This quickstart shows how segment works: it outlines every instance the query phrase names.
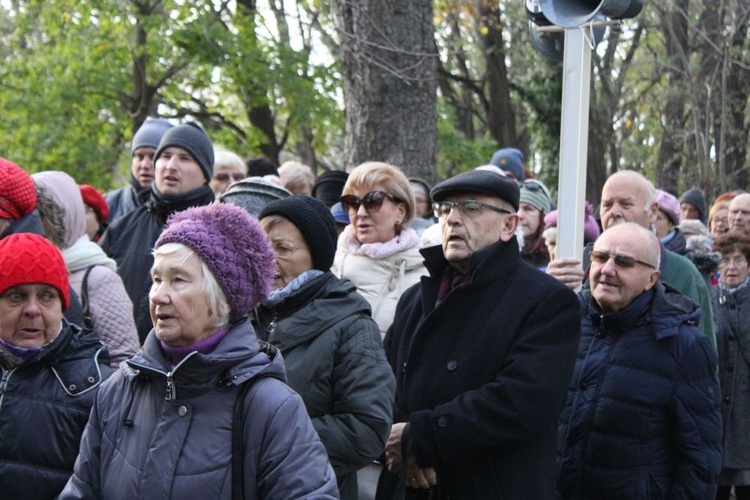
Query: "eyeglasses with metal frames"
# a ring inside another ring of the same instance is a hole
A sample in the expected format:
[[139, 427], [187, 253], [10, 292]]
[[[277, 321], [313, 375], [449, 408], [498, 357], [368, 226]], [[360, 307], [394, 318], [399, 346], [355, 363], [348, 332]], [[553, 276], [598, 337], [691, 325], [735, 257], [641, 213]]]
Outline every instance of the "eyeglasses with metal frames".
[[639, 260], [634, 257], [609, 253], [600, 251], [592, 250], [589, 255], [592, 262], [596, 262], [603, 265], [611, 259], [613, 259], [616, 266], [622, 268], [632, 268], [639, 264], [656, 270], [657, 268], [653, 265], [644, 261]]
[[288, 258], [292, 256], [296, 250], [302, 250], [308, 248], [295, 245], [293, 243], [286, 241], [279, 240], [271, 242], [272, 249], [277, 258], [281, 258], [283, 259]]
[[475, 200], [464, 200], [459, 202], [441, 201], [443, 202], [435, 202], [432, 206], [435, 217], [439, 218], [448, 216], [454, 207], [457, 207], [460, 213], [469, 217], [474, 217], [479, 215], [486, 209], [488, 209], [503, 214], [513, 214], [514, 212], [479, 201]]

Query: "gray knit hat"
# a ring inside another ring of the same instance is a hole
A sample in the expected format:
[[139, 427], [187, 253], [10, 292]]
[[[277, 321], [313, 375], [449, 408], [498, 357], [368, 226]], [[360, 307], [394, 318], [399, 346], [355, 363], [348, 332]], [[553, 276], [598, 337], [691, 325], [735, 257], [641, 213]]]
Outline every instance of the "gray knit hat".
[[551, 197], [548, 189], [542, 182], [536, 179], [530, 179], [523, 182], [520, 187], [520, 202], [526, 203], [532, 206], [541, 212], [543, 216], [550, 213], [552, 209]]
[[699, 188], [691, 188], [683, 193], [680, 199], [680, 203], [686, 203], [692, 205], [698, 211], [701, 222], [706, 223], [706, 206], [704, 194]]
[[175, 126], [166, 120], [148, 117], [134, 135], [132, 141], [131, 152], [135, 152], [138, 148], [147, 147], [158, 148], [163, 135], [170, 129]]
[[191, 154], [198, 164], [203, 172], [207, 183], [210, 181], [213, 175], [214, 155], [214, 148], [211, 141], [203, 129], [196, 123], [191, 122], [171, 128], [165, 133], [160, 142], [157, 150], [154, 156], [154, 164], [166, 148], [171, 147], [179, 147]]
[[221, 203], [230, 203], [242, 207], [252, 216], [258, 217], [261, 211], [265, 206], [273, 201], [286, 198], [292, 195], [289, 191], [278, 185], [261, 177], [248, 177], [230, 185], [228, 189], [218, 198]]
[[273, 215], [279, 215], [288, 220], [297, 227], [304, 237], [313, 261], [314, 268], [323, 271], [329, 270], [333, 263], [338, 237], [335, 221], [329, 209], [320, 200], [307, 196], [294, 196], [275, 201], [265, 206], [260, 213], [259, 219]]

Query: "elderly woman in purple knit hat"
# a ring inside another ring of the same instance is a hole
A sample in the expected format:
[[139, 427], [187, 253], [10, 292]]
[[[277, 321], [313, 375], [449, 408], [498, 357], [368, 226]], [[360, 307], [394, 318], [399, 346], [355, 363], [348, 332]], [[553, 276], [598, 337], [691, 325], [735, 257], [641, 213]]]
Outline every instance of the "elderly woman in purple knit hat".
[[268, 295], [276, 261], [261, 227], [243, 209], [227, 204], [213, 204], [173, 214], [155, 246], [149, 311], [154, 324], [139, 354], [124, 364], [98, 394], [83, 440], [73, 474], [60, 498], [215, 498], [338, 498], [336, 480], [323, 447], [311, 423], [301, 398], [280, 380], [286, 380], [282, 357], [271, 345], [259, 343], [245, 315]]

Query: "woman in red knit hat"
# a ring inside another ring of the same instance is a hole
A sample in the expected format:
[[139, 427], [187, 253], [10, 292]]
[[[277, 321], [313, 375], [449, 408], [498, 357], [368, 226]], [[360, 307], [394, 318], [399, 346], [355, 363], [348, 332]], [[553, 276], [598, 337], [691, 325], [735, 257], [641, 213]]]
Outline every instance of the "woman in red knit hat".
[[111, 372], [106, 351], [94, 333], [83, 332], [62, 318], [70, 302], [67, 270], [61, 254], [51, 243], [41, 236], [28, 233], [12, 234], [0, 241], [0, 381], [2, 409], [0, 413], [0, 488], [3, 498], [52, 498], [59, 494], [72, 472], [80, 440], [98, 387]]
[[109, 208], [103, 195], [91, 185], [79, 185], [80, 190], [86, 210], [86, 233], [91, 241], [97, 242], [108, 226]]

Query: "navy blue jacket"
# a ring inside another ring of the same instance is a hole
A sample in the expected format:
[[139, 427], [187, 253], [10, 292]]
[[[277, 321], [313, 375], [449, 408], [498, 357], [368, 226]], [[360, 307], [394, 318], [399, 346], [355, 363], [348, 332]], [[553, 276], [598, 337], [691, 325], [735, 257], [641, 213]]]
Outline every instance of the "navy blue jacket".
[[603, 315], [587, 289], [580, 294], [583, 316], [581, 341], [572, 383], [560, 421], [558, 451], [559, 478], [558, 493], [561, 498], [651, 499], [674, 498], [710, 499], [715, 497], [717, 479], [721, 464], [721, 440], [720, 391], [716, 375], [717, 357], [709, 339], [697, 329], [700, 310], [691, 300], [659, 281], [652, 290], [642, 294], [623, 310]]

